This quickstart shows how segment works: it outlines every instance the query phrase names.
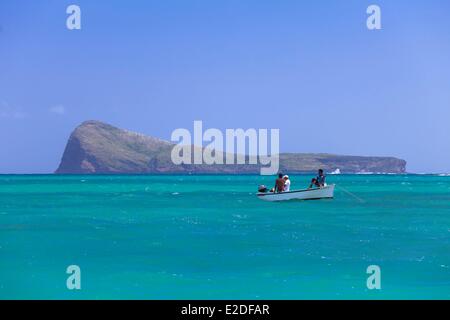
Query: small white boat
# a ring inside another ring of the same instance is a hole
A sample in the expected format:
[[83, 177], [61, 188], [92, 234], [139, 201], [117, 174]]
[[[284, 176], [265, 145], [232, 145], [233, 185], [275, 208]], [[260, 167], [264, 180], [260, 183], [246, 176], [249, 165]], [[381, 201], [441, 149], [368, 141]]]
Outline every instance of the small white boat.
[[269, 192], [265, 193], [257, 193], [258, 198], [267, 201], [275, 201], [298, 200], [308, 200], [330, 198], [334, 198], [334, 191], [335, 185], [333, 184], [320, 188], [304, 189], [278, 193]]

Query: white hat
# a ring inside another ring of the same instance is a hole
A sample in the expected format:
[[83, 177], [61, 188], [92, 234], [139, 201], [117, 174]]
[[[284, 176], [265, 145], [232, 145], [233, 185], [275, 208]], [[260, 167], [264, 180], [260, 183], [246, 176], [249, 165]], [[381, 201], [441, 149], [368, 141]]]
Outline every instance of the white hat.
[[284, 179], [289, 179], [289, 176], [288, 175], [284, 175], [283, 178]]

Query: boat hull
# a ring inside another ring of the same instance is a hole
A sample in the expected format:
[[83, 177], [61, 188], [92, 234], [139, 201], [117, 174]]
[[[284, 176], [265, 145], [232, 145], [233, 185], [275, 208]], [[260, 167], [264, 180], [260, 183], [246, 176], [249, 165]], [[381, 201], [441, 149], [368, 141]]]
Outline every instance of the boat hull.
[[334, 198], [334, 191], [335, 185], [329, 185], [322, 188], [307, 189], [290, 191], [289, 192], [275, 193], [258, 193], [257, 195], [259, 199], [267, 201], [276, 201], [299, 200], [309, 200], [330, 198]]

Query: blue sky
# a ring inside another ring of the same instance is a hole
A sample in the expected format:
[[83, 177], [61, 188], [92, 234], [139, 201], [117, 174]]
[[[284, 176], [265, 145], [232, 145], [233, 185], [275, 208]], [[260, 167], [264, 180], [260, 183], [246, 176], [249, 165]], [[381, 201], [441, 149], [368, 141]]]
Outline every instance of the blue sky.
[[[0, 173], [52, 173], [58, 165], [67, 140], [74, 127], [84, 120], [98, 119], [124, 128], [167, 139], [175, 128], [192, 128], [194, 120], [203, 120], [205, 128], [280, 128], [280, 150], [287, 152], [321, 152], [358, 155], [391, 155], [406, 159], [410, 172], [450, 172], [450, 127], [447, 123], [450, 116], [450, 3], [446, 1], [362, 1], [256, 1], [252, 0], [202, 1], [74, 1], [34, 1], [2, 0], [0, 6]], [[366, 27], [366, 8], [371, 4], [380, 5], [382, 12], [382, 31], [369, 31]], [[80, 5], [82, 12], [82, 30], [70, 31], [66, 28], [66, 7], [70, 4]]]

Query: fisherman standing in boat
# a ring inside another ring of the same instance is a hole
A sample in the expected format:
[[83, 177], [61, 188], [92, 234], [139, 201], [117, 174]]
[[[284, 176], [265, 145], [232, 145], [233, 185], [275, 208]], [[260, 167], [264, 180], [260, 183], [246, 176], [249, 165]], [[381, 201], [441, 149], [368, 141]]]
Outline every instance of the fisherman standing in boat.
[[325, 182], [326, 176], [324, 175], [324, 171], [321, 169], [319, 169], [318, 172], [318, 176], [315, 178], [313, 178], [309, 187], [309, 189], [312, 188], [313, 185], [319, 188], [321, 188], [325, 186]]

